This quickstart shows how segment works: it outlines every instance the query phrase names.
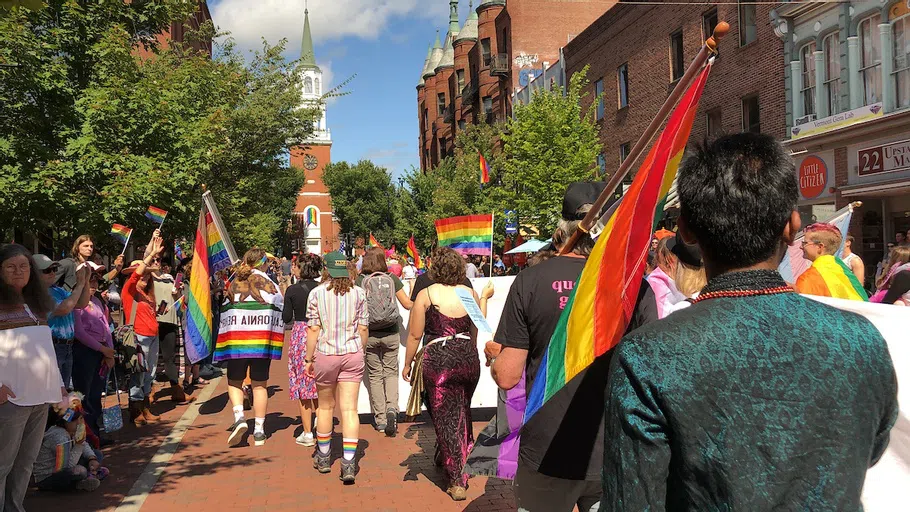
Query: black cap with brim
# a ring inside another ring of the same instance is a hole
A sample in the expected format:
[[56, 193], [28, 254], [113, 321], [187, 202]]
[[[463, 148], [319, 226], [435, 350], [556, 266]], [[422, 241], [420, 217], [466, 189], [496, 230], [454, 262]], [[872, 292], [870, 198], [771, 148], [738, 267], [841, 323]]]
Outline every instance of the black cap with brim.
[[675, 255], [680, 261], [690, 266], [699, 268], [703, 266], [702, 255], [699, 247], [695, 244], [687, 244], [678, 236], [670, 237], [667, 241], [667, 246], [671, 253]]
[[564, 196], [562, 211], [562, 218], [568, 221], [580, 220], [584, 218], [585, 214], [579, 214], [578, 211], [583, 205], [595, 203], [598, 198], [606, 187], [606, 182], [577, 182], [569, 185]]

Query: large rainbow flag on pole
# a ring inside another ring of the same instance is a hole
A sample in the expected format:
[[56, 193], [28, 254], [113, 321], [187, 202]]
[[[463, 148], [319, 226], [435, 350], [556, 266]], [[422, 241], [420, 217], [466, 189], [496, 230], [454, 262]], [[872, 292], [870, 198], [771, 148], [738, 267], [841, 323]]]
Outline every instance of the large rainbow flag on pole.
[[410, 255], [414, 262], [414, 266], [418, 269], [422, 269], [424, 266], [423, 260], [421, 258], [417, 249], [415, 241], [413, 235], [409, 239], [406, 250], [409, 255]]
[[596, 359], [617, 345], [627, 328], [635, 306], [640, 288], [655, 217], [664, 213], [658, 207], [665, 199], [671, 187], [686, 147], [702, 93], [711, 68], [710, 60], [680, 100], [663, 131], [651, 149], [618, 207], [598, 239], [552, 337], [528, 396], [525, 423], [554, 395]]
[[210, 262], [206, 219], [209, 215], [204, 205], [200, 212], [196, 232], [192, 264], [186, 303], [187, 313], [185, 319], [185, 347], [188, 359], [193, 363], [200, 361], [209, 355], [212, 350], [212, 338], [213, 320], [210, 282], [212, 274]]
[[461, 254], [474, 255], [490, 255], [493, 238], [493, 214], [481, 214], [447, 218], [435, 221], [439, 246], [450, 247]]

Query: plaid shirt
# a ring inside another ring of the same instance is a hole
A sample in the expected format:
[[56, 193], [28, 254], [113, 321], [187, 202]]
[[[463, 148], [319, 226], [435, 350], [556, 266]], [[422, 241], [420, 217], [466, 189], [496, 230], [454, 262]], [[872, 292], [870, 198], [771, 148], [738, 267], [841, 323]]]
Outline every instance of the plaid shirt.
[[365, 291], [356, 285], [349, 292], [342, 296], [329, 289], [327, 284], [321, 284], [309, 294], [307, 310], [308, 326], [321, 325], [316, 351], [321, 354], [328, 355], [344, 355], [361, 351], [362, 347], [358, 327], [369, 325], [367, 305]]

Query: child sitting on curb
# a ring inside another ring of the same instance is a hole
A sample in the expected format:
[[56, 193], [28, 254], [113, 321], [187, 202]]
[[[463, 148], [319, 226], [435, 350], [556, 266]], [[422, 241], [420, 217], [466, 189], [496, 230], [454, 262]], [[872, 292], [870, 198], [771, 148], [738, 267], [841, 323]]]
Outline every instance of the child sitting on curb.
[[66, 409], [53, 405], [48, 416], [48, 426], [34, 466], [33, 475], [40, 490], [58, 491], [62, 492], [74, 490], [94, 491], [100, 486], [100, 482], [109, 474], [108, 469], [100, 465], [101, 455], [86, 442], [86, 428], [82, 411], [81, 395], [75, 393], [70, 395], [69, 405]]

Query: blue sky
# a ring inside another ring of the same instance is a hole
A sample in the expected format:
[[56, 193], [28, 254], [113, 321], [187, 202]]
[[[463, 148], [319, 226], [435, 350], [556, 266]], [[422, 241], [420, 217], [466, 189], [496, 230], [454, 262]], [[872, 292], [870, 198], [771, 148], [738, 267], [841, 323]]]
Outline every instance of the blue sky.
[[[309, 0], [308, 5], [317, 61], [330, 85], [336, 85], [356, 73], [356, 79], [345, 89], [351, 93], [328, 104], [327, 119], [333, 138], [332, 161], [368, 159], [389, 169], [395, 179], [412, 165], [418, 166], [416, 87], [429, 44], [435, 39], [437, 27], [443, 37], [448, 24], [448, 0]], [[258, 48], [263, 37], [273, 44], [282, 38], [288, 38], [287, 58], [299, 58], [305, 0], [208, 0], [214, 22], [221, 30], [230, 31], [240, 48]], [[460, 0], [460, 25], [468, 14], [468, 0]]]

